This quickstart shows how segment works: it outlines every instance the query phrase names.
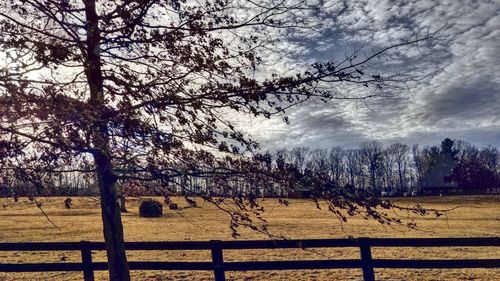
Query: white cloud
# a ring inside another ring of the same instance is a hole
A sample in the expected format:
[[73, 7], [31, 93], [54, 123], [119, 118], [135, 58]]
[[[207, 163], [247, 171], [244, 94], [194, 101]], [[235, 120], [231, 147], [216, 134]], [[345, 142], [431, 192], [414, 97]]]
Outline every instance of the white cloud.
[[[438, 34], [439, 39], [428, 45], [422, 45], [420, 49], [401, 49], [390, 54], [393, 70], [409, 69], [417, 75], [430, 74], [427, 78], [411, 85], [411, 92], [402, 91], [399, 97], [370, 101], [366, 104], [341, 101], [333, 101], [333, 105], [316, 106], [306, 105], [291, 114], [291, 126], [280, 125], [275, 121], [265, 122], [258, 126], [249, 126], [249, 131], [262, 131], [256, 139], [261, 139], [265, 145], [276, 146], [280, 143], [287, 145], [331, 146], [336, 144], [353, 145], [371, 138], [389, 141], [395, 140], [412, 143], [433, 141], [437, 143], [444, 137], [455, 137], [484, 144], [500, 145], [500, 135], [496, 132], [500, 127], [500, 73], [500, 4], [496, 1], [378, 1], [374, 0], [354, 1], [324, 1], [322, 12], [318, 15], [324, 23], [321, 33], [325, 36], [309, 36], [303, 41], [297, 40], [282, 45], [283, 50], [292, 51], [293, 56], [288, 56], [285, 64], [299, 66], [313, 59], [323, 60], [342, 57], [346, 53], [363, 43], [368, 44], [366, 51], [391, 44], [444, 27]], [[340, 87], [345, 91], [354, 90]]]

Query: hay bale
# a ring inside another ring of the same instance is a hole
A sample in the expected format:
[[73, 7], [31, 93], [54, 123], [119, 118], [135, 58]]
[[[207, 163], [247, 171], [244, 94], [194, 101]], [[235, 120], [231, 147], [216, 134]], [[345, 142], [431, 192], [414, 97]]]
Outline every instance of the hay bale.
[[139, 213], [140, 217], [162, 217], [163, 207], [161, 203], [157, 201], [152, 199], [150, 199], [143, 201], [140, 205], [139, 209]]

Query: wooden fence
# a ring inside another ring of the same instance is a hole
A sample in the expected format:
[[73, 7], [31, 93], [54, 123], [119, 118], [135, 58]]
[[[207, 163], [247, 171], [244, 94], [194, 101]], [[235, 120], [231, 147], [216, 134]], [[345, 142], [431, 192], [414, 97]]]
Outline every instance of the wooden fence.
[[[364, 280], [369, 281], [375, 280], [374, 268], [500, 268], [500, 258], [492, 259], [450, 259], [412, 260], [390, 259], [372, 259], [371, 248], [380, 247], [500, 247], [500, 236], [491, 238], [365, 238], [343, 239], [289, 240], [224, 241], [214, 240], [210, 241], [158, 242], [126, 242], [126, 251], [143, 250], [210, 250], [212, 255], [212, 262], [168, 262], [150, 261], [144, 262], [132, 261], [128, 263], [131, 270], [180, 270], [213, 271], [216, 281], [225, 280], [225, 271], [281, 270], [318, 269], [362, 269]], [[41, 272], [64, 271], [83, 271], [85, 281], [94, 280], [94, 270], [107, 270], [107, 264], [103, 262], [92, 262], [92, 250], [102, 251], [106, 249], [103, 242], [93, 242], [83, 241], [81, 242], [25, 243], [0, 243], [0, 251], [80, 251], [82, 262], [78, 263], [48, 263], [0, 264], [0, 272]], [[295, 248], [325, 248], [329, 247], [355, 247], [360, 249], [360, 259], [322, 260], [264, 261], [224, 262], [223, 255], [223, 250], [264, 249]]]

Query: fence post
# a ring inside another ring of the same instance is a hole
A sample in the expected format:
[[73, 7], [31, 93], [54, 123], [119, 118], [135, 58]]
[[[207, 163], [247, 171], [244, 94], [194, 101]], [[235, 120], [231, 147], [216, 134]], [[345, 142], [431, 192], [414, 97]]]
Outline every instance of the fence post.
[[368, 238], [363, 237], [358, 239], [359, 243], [361, 260], [362, 265], [363, 277], [364, 281], [375, 281], [375, 278], [374, 269], [372, 265], [372, 257], [371, 250], [369, 242], [369, 238]]
[[225, 274], [223, 266], [223, 252], [219, 240], [211, 240], [211, 244], [212, 244], [211, 248], [212, 260], [214, 266], [214, 270], [215, 280], [218, 281], [225, 281]]
[[90, 243], [89, 241], [81, 241], [81, 255], [83, 267], [84, 280], [87, 281], [94, 281], [94, 274], [93, 269], [92, 254], [91, 250]]

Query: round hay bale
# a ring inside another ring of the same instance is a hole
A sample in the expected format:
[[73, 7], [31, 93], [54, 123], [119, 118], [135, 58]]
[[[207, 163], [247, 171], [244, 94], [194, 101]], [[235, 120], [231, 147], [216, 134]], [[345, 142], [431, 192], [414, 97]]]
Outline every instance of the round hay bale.
[[162, 217], [163, 207], [161, 203], [157, 201], [152, 199], [149, 199], [142, 202], [139, 207], [139, 213], [140, 217]]

